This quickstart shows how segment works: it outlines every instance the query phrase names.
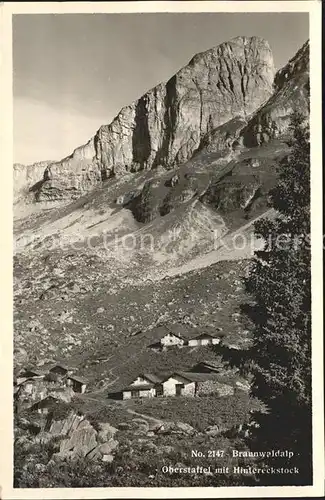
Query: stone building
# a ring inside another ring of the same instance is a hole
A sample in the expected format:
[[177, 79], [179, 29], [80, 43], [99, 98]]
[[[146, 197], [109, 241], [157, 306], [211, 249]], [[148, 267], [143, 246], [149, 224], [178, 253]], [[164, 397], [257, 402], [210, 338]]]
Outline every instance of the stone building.
[[71, 375], [67, 377], [67, 386], [71, 386], [74, 392], [83, 394], [86, 390], [87, 383], [86, 380], [78, 376], [74, 375]]
[[234, 394], [234, 387], [232, 383], [226, 381], [216, 373], [205, 373], [183, 372], [180, 371], [168, 374], [146, 374], [140, 375], [121, 391], [122, 399], [180, 396], [194, 396], [214, 394], [221, 396]]
[[[213, 373], [205, 373], [183, 372], [178, 372], [178, 375], [182, 377], [187, 380], [187, 384], [190, 384], [191, 389], [187, 389], [182, 395], [192, 395], [197, 396], [208, 395], [212, 395], [212, 394], [220, 396], [230, 395], [234, 394], [234, 389], [233, 385], [229, 382], [225, 380], [217, 374]], [[192, 390], [193, 386], [195, 390]]]
[[164, 350], [170, 347], [174, 347], [176, 346], [180, 348], [187, 347], [191, 347], [213, 345], [219, 344], [223, 335], [217, 328], [206, 327], [203, 332], [201, 329], [186, 324], [182, 324], [167, 324], [158, 326], [154, 331], [155, 337], [159, 340], [149, 346], [151, 349], [158, 350]]
[[122, 390], [122, 399], [129, 399], [147, 397], [156, 397], [156, 386], [161, 383], [162, 379], [161, 377], [154, 374], [147, 373], [139, 375], [136, 379], [132, 381], [130, 385]]

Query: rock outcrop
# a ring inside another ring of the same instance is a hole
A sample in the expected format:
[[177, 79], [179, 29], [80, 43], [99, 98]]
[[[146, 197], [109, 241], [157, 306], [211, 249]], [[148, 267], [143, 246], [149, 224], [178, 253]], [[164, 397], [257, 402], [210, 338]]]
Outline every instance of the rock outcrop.
[[290, 60], [286, 66], [277, 72], [274, 81], [274, 93], [264, 106], [260, 109], [241, 132], [243, 145], [248, 147], [257, 146], [269, 141], [271, 139], [279, 137], [287, 131], [293, 111], [296, 110], [307, 115], [309, 111], [309, 41], [307, 41], [294, 57]]
[[90, 190], [105, 178], [104, 173], [101, 173], [101, 169], [99, 164], [96, 160], [94, 142], [94, 137], [87, 144], [76, 148], [72, 154], [59, 162], [51, 163], [45, 170], [36, 195], [36, 201], [48, 201], [66, 199], [73, 199]]
[[[16, 162], [13, 166], [13, 187], [14, 201], [18, 201], [19, 199], [28, 197], [30, 193], [39, 189], [39, 185], [43, 179], [44, 171], [48, 165], [52, 163], [51, 161], [43, 161], [28, 165], [24, 165]], [[33, 201], [33, 196], [31, 200]]]
[[44, 174], [44, 180], [41, 184], [36, 197], [38, 201], [71, 198], [75, 198], [89, 190], [97, 183], [113, 176], [119, 177], [128, 172], [151, 169], [160, 166], [169, 169], [186, 161], [200, 148], [206, 135], [236, 117], [247, 118], [273, 94], [273, 82], [275, 72], [271, 50], [267, 42], [259, 37], [238, 37], [197, 55], [166, 83], [159, 84], [129, 106], [124, 107], [111, 123], [100, 128], [95, 136], [86, 145], [76, 149], [71, 156], [59, 162], [50, 164]]
[[71, 453], [75, 456], [85, 457], [90, 452], [97, 447], [96, 431], [87, 420], [82, 420], [74, 431], [68, 435], [67, 439], [62, 440], [60, 444], [60, 454], [64, 456]]
[[99, 459], [109, 462], [114, 459], [114, 454], [118, 447], [119, 443], [114, 437], [117, 431], [116, 428], [107, 423], [98, 423], [95, 430], [93, 425], [82, 415], [77, 414], [71, 411], [64, 417], [53, 417], [53, 415], [49, 415], [45, 428], [47, 436], [61, 438], [59, 445], [59, 451], [53, 455], [52, 459], [57, 461], [71, 459], [86, 458], [90, 460], [95, 460]]

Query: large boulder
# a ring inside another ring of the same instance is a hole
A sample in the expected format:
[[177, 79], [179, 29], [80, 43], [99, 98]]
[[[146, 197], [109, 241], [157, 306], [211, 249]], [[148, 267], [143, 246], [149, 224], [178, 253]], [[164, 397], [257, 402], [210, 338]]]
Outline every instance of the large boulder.
[[147, 420], [146, 420], [142, 418], [136, 418], [132, 419], [132, 426], [134, 430], [135, 433], [140, 434], [147, 434], [149, 430], [150, 426]]
[[70, 412], [65, 418], [56, 418], [52, 416], [48, 416], [49, 424], [46, 432], [42, 434], [43, 438], [47, 436], [51, 439], [55, 436], [62, 439], [59, 442], [59, 451], [52, 456], [53, 461], [70, 460], [85, 458], [93, 460], [99, 458], [110, 462], [113, 451], [117, 448], [118, 444], [114, 437], [118, 430], [107, 422], [101, 422], [96, 424], [96, 429], [84, 416], [75, 414], [74, 412]]
[[95, 429], [86, 421], [80, 423], [77, 429], [73, 431], [70, 435], [68, 439], [62, 441], [60, 447], [60, 453], [64, 454], [67, 452], [74, 452], [74, 454], [83, 457], [85, 456], [92, 450], [97, 446], [97, 438], [96, 440], [97, 433]]
[[228, 428], [225, 424], [221, 423], [217, 423], [219, 424], [212, 425], [206, 428], [205, 432], [210, 436], [217, 436], [228, 430]]
[[176, 431], [179, 431], [184, 434], [191, 435], [195, 434], [196, 432], [196, 430], [190, 425], [186, 423], [182, 422], [176, 422]]
[[104, 443], [108, 441], [113, 438], [118, 431], [119, 430], [111, 425], [112, 424], [106, 423], [99, 423], [98, 426], [97, 435], [97, 439], [98, 443]]
[[57, 417], [54, 416], [50, 413], [46, 423], [45, 430], [54, 436], [55, 435], [60, 435], [65, 436], [70, 434], [77, 429], [79, 425], [85, 418], [81, 415], [76, 414], [72, 411], [63, 418]]
[[100, 459], [107, 462], [111, 462], [113, 460], [114, 454], [119, 445], [118, 441], [113, 439], [110, 439], [110, 440], [104, 443], [97, 446], [88, 453], [87, 458], [87, 459], [92, 460], [96, 460]]
[[157, 429], [156, 433], [166, 435], [171, 434], [175, 434], [192, 435], [196, 433], [196, 431], [193, 427], [186, 423], [182, 422], [173, 422], [165, 421], [161, 427]]

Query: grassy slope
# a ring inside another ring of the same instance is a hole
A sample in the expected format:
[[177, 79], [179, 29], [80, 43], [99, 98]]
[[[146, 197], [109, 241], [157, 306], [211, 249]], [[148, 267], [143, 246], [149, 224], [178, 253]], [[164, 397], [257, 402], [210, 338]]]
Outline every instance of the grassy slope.
[[[187, 422], [201, 432], [209, 425], [227, 423], [235, 426], [244, 423], [255, 404], [244, 394], [239, 393], [227, 398], [203, 398], [144, 401], [141, 405], [132, 401], [118, 403], [107, 400], [107, 393], [120, 389], [141, 372], [185, 370], [201, 359], [214, 359], [219, 355], [210, 348], [174, 349], [157, 354], [147, 347], [157, 339], [151, 328], [159, 321], [189, 321], [200, 327], [211, 325], [222, 329], [227, 343], [244, 345], [249, 335], [246, 320], [239, 315], [239, 305], [247, 300], [240, 278], [245, 274], [248, 261], [224, 261], [211, 264], [207, 267], [161, 279], [147, 280], [144, 275], [149, 265], [144, 256], [137, 256], [137, 260], [128, 259], [112, 260], [97, 248], [93, 250], [81, 245], [79, 251], [69, 248], [61, 249], [56, 244], [47, 250], [39, 248], [34, 251], [30, 248], [16, 256], [14, 273], [15, 283], [15, 349], [25, 349], [30, 362], [58, 360], [73, 366], [88, 380], [90, 392], [67, 406], [86, 413], [92, 422], [107, 421], [114, 425], [124, 422], [130, 425], [134, 417], [128, 409], [157, 418]], [[36, 214], [29, 220], [20, 219], [18, 232], [32, 229], [36, 234], [44, 230], [58, 235], [79, 230], [96, 234], [105, 228], [105, 216], [115, 218], [112, 224], [119, 224], [118, 214], [123, 213], [123, 231], [137, 227], [126, 210], [114, 209], [110, 216], [108, 213], [106, 185], [73, 203], [53, 211]], [[196, 446], [202, 449], [229, 448], [229, 454], [219, 465], [229, 464], [231, 448], [243, 449], [245, 443], [220, 436], [182, 437], [170, 436], [156, 437], [154, 454], [160, 465], [170, 457], [165, 450], [158, 458], [159, 448], [169, 444], [177, 455], [172, 458], [187, 463], [202, 463], [201, 459], [190, 458], [190, 450]], [[121, 459], [115, 461], [125, 469], [132, 449], [135, 471], [143, 464], [143, 458], [152, 440], [138, 438], [132, 428], [123, 434], [119, 433]], [[227, 224], [234, 228], [240, 227], [265, 209], [261, 206], [254, 209], [248, 220], [243, 212], [227, 214]], [[260, 170], [265, 168], [267, 174], [271, 164], [273, 151], [269, 148], [265, 153], [268, 159], [260, 164]], [[243, 181], [240, 162], [234, 162], [234, 183]], [[118, 485], [128, 486], [128, 478], [123, 477]], [[117, 186], [114, 196], [123, 191], [126, 186]], [[191, 479], [184, 478], [184, 486], [191, 484]], [[135, 481], [140, 480], [136, 472]], [[228, 188], [226, 179], [225, 196]], [[65, 478], [62, 485], [67, 486]]]
[[[189, 320], [200, 328], [210, 324], [222, 329], [228, 343], [245, 344], [247, 329], [244, 318], [238, 317], [239, 305], [246, 300], [241, 279], [248, 261], [224, 261], [185, 273], [155, 280], [154, 274], [160, 267], [146, 255], [138, 254], [136, 258], [126, 254], [114, 261], [101, 247], [87, 248], [84, 243], [77, 249], [61, 248], [56, 244], [48, 248], [26, 249], [26, 253], [18, 253], [15, 259], [15, 347], [26, 350], [30, 363], [57, 360], [69, 363], [88, 379], [90, 388], [109, 386], [112, 391], [128, 383], [139, 373], [145, 371], [187, 369], [199, 360], [216, 356], [209, 348], [174, 350], [163, 353], [155, 353], [147, 346], [157, 340], [150, 329], [159, 321], [183, 322]], [[94, 227], [96, 238], [91, 242], [98, 246], [107, 217], [115, 220], [108, 223], [109, 227], [122, 224], [122, 232], [138, 227], [129, 211], [114, 206], [114, 199], [134, 187], [155, 176], [159, 186], [163, 186], [173, 172], [147, 172], [103, 185], [72, 203], [18, 222], [17, 232], [31, 231], [42, 235], [57, 234], [59, 239], [70, 231], [90, 234]], [[263, 178], [267, 190], [274, 180], [273, 161], [283, 154], [284, 144], [274, 141], [274, 143], [242, 152], [226, 166], [230, 175], [224, 177], [215, 155], [202, 153], [179, 169], [183, 179], [190, 173], [197, 174], [204, 185], [211, 174], [215, 181], [220, 173], [220, 181], [226, 197], [228, 185], [245, 183], [246, 175]], [[226, 213], [227, 224], [234, 228], [248, 222], [246, 214], [233, 212]], [[168, 223], [167, 216], [152, 222], [152, 230], [160, 234], [162, 224]], [[182, 210], [180, 205], [175, 212], [182, 224]], [[263, 207], [256, 207], [248, 218], [260, 213]], [[251, 165], [251, 158], [260, 159], [257, 168]], [[151, 281], [145, 275], [150, 265], [153, 277]], [[166, 261], [166, 270], [170, 267]]]
[[[122, 383], [126, 382], [140, 371], [166, 368], [185, 369], [198, 360], [212, 356], [208, 348], [169, 351], [161, 354], [154, 352], [146, 347], [157, 340], [149, 329], [158, 321], [168, 320], [173, 322], [190, 320], [199, 327], [211, 324], [223, 329], [229, 342], [238, 341], [244, 337], [245, 326], [236, 315], [240, 303], [246, 299], [240, 280], [248, 262], [220, 262], [208, 268], [150, 283], [130, 284], [125, 280], [120, 283], [99, 259], [89, 263], [89, 274], [84, 274], [86, 263], [81, 256], [75, 255], [65, 260], [62, 256], [55, 262], [53, 253], [46, 262], [34, 262], [32, 282], [24, 272], [24, 264], [16, 264], [16, 278], [20, 283], [20, 294], [16, 296], [15, 323], [15, 346], [25, 349], [29, 355], [37, 361], [56, 358], [74, 365], [92, 382], [97, 383], [104, 379], [111, 381], [120, 376]], [[64, 279], [53, 272], [51, 276], [52, 295], [42, 300], [38, 297], [49, 284], [44, 276], [48, 276], [51, 264], [56, 270], [64, 268]], [[70, 280], [79, 288], [77, 292], [65, 289]], [[97, 312], [99, 308], [103, 308], [103, 312]]]
[[178, 421], [187, 423], [199, 431], [204, 431], [210, 426], [219, 425], [228, 429], [248, 422], [250, 410], [259, 408], [259, 404], [251, 399], [245, 394], [239, 392], [234, 395], [222, 397], [209, 396], [194, 398], [167, 398], [163, 400], [158, 399], [136, 400], [131, 402], [134, 409], [138, 412], [168, 421]]

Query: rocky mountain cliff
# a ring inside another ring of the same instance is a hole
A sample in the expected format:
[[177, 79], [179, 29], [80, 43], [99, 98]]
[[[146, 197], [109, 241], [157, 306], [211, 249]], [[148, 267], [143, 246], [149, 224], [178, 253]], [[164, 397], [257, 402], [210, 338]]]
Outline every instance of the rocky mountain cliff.
[[[100, 128], [95, 136], [87, 144], [76, 149], [69, 157], [48, 166], [44, 174], [44, 180], [37, 194], [38, 201], [53, 199], [73, 198], [90, 189], [99, 182], [113, 176], [119, 177], [126, 173], [152, 169], [161, 166], [168, 169], [186, 162], [202, 146], [205, 137], [222, 125], [238, 117], [241, 127], [248, 117], [270, 98], [273, 92], [273, 84], [275, 73], [272, 53], [267, 42], [259, 37], [238, 37], [205, 52], [198, 54], [166, 83], [161, 83], [130, 105], [123, 108], [111, 123]], [[229, 133], [225, 139], [231, 144], [232, 137]]]
[[274, 81], [274, 94], [249, 122], [247, 126], [243, 129], [241, 134], [244, 146], [258, 146], [272, 138], [279, 137], [286, 132], [290, 121], [290, 117], [294, 109], [307, 113], [309, 108], [309, 41], [307, 41], [294, 57], [289, 61], [287, 65], [276, 73]]
[[49, 164], [53, 163], [53, 161], [43, 161], [28, 165], [24, 165], [16, 162], [13, 166], [13, 179], [14, 197], [14, 201], [18, 201], [24, 198], [30, 194], [30, 188], [38, 189], [38, 182], [42, 180], [44, 171]]
[[[27, 236], [40, 242], [50, 240], [56, 246], [63, 239], [70, 244], [72, 239], [96, 238], [97, 247], [108, 234], [109, 249], [113, 240], [137, 233], [155, 238], [154, 266], [173, 255], [181, 266], [187, 259], [209, 252], [215, 245], [214, 236], [216, 232], [221, 236], [245, 226], [250, 231], [249, 224], [268, 210], [268, 194], [276, 181], [276, 165], [288, 152], [287, 138], [290, 118], [295, 107], [308, 115], [309, 83], [309, 42], [305, 44], [284, 68], [275, 73], [271, 51], [267, 42], [257, 37], [239, 37], [197, 55], [165, 84], [160, 84], [130, 105], [123, 108], [111, 123], [100, 128], [95, 136], [85, 145], [78, 148], [68, 157], [58, 162], [21, 168], [16, 167], [17, 193], [21, 192], [23, 186], [39, 202], [51, 202], [35, 204], [35, 215], [28, 219], [32, 211], [20, 210], [16, 230], [18, 234], [17, 249], [25, 249]], [[36, 213], [43, 206], [49, 210]], [[177, 233], [177, 240], [169, 237]]]
[[284, 68], [275, 73], [271, 49], [266, 41], [258, 37], [238, 37], [195, 56], [166, 83], [162, 83], [147, 92], [138, 100], [123, 108], [110, 124], [102, 126], [88, 143], [75, 149], [69, 157], [57, 162], [43, 162], [26, 167], [15, 166], [15, 198], [32, 186], [36, 201], [46, 201], [75, 199], [92, 189], [106, 179], [122, 177], [126, 174], [156, 169], [162, 167], [167, 170], [182, 165], [202, 150], [223, 155], [243, 147], [255, 147], [286, 133], [292, 111], [295, 106], [303, 111], [308, 109], [309, 79], [309, 41], [303, 46]]

